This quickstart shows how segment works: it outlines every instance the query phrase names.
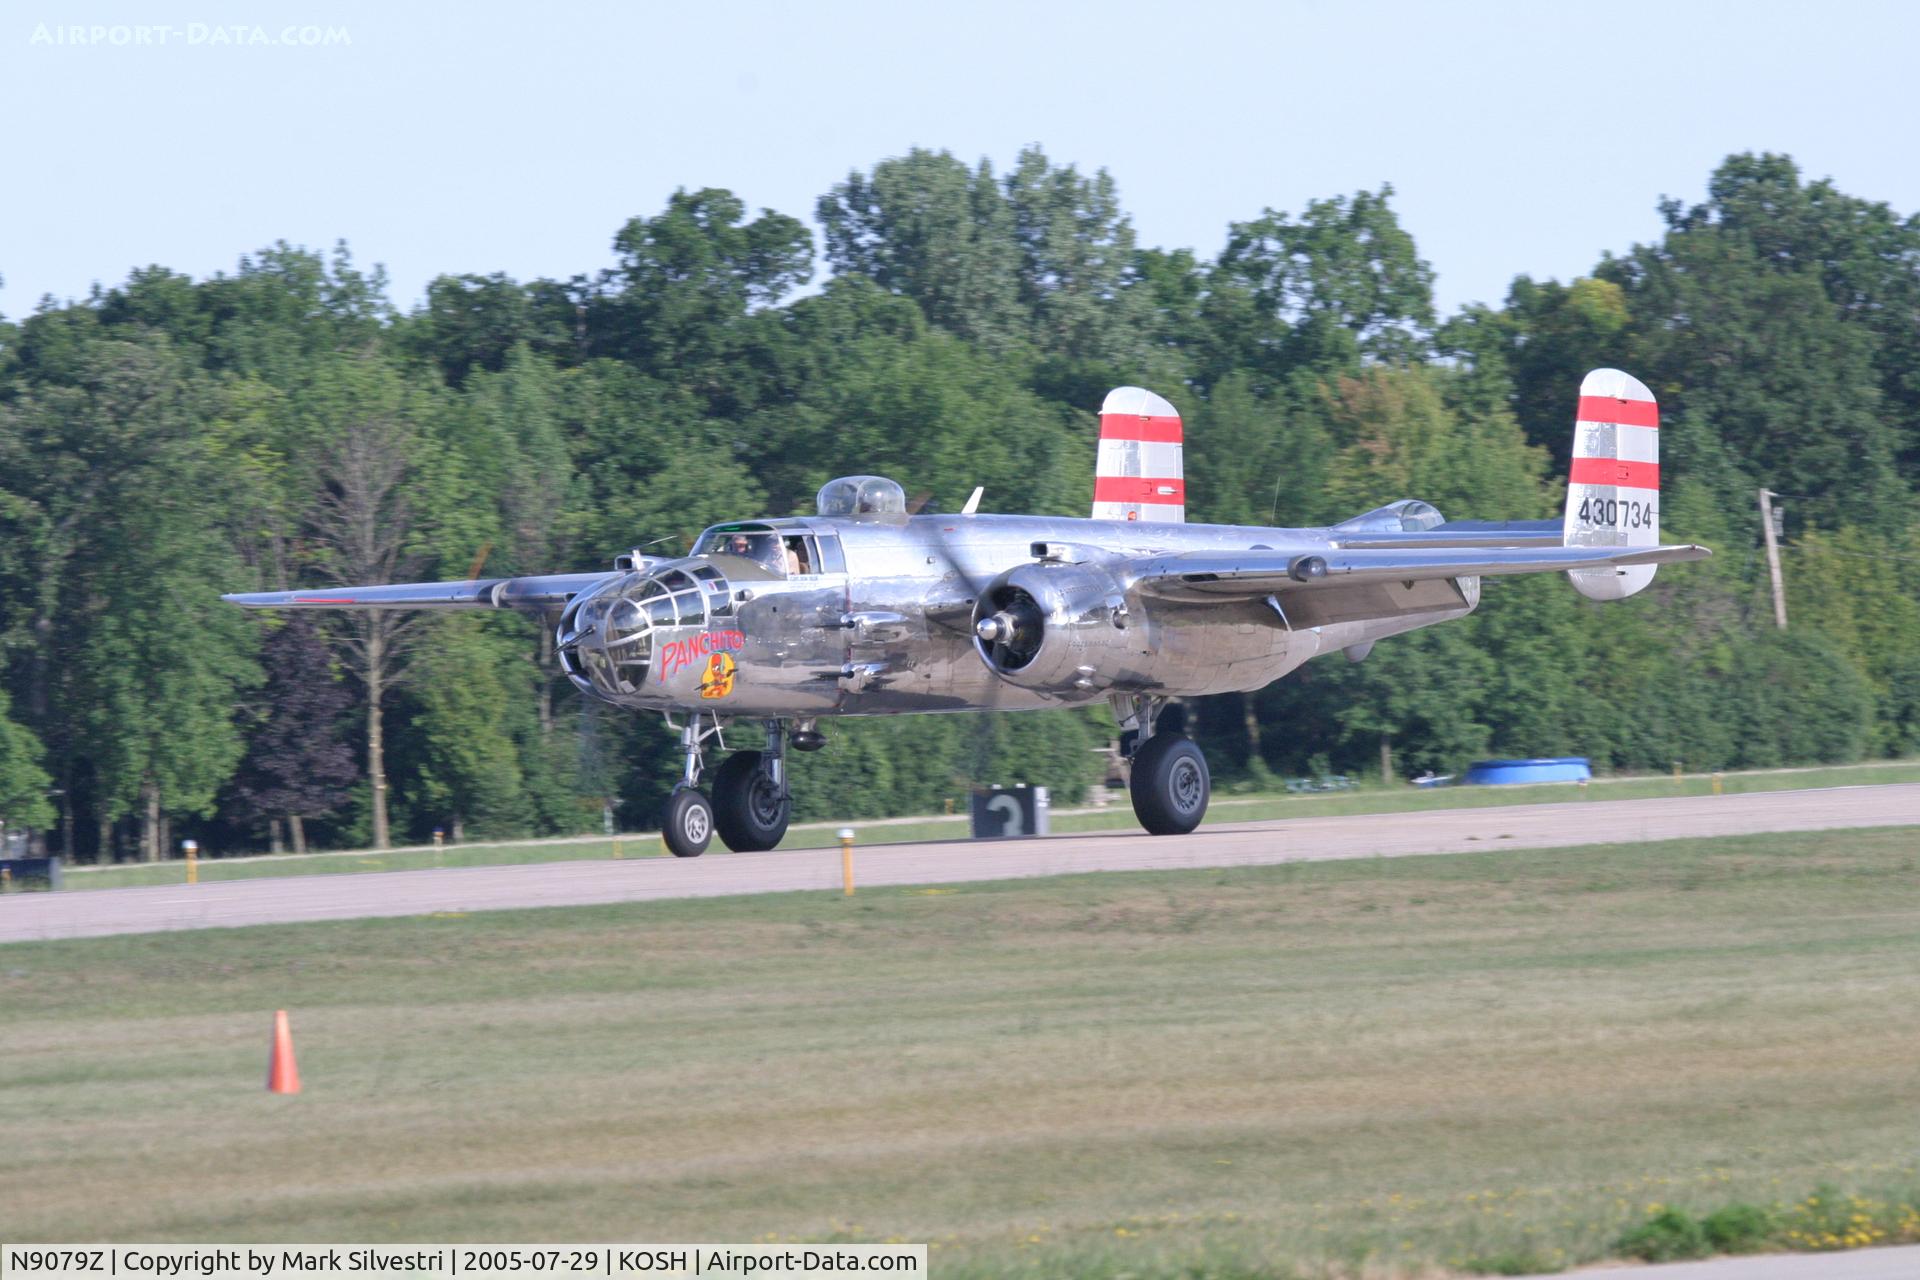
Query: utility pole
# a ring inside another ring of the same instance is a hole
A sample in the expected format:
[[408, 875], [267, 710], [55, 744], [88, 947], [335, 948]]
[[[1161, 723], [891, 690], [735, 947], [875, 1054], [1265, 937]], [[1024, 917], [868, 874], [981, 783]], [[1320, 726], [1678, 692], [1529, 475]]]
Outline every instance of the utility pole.
[[1758, 491], [1759, 508], [1762, 520], [1764, 541], [1770, 575], [1774, 616], [1777, 628], [1783, 630], [1787, 628], [1786, 606], [1772, 502], [1773, 494], [1770, 490], [1763, 488]]

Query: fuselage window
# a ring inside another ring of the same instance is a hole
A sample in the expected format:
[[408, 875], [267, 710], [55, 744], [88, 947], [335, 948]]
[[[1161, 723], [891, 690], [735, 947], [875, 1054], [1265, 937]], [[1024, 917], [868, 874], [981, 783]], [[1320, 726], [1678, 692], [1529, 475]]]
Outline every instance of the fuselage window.
[[817, 538], [818, 557], [816, 562], [817, 572], [833, 574], [844, 573], [846, 569], [839, 538], [832, 535], [822, 535]]
[[820, 572], [812, 538], [804, 535], [788, 535], [783, 539], [786, 569], [789, 576], [813, 575]]

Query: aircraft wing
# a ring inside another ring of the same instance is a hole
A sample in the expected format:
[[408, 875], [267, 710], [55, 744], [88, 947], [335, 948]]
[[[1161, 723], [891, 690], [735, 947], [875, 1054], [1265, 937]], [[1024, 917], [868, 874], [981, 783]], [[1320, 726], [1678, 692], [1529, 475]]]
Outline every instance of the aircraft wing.
[[1257, 597], [1272, 594], [1337, 589], [1341, 586], [1651, 565], [1701, 559], [1711, 554], [1705, 547], [1687, 544], [1636, 548], [1540, 546], [1426, 548], [1412, 547], [1292, 551], [1201, 552], [1136, 559], [1128, 565], [1139, 591], [1150, 596], [1193, 601]]
[[221, 599], [248, 609], [310, 609], [333, 608], [384, 609], [509, 608], [541, 609], [562, 607], [570, 598], [618, 573], [600, 572], [442, 582], [354, 586], [293, 591], [229, 594]]

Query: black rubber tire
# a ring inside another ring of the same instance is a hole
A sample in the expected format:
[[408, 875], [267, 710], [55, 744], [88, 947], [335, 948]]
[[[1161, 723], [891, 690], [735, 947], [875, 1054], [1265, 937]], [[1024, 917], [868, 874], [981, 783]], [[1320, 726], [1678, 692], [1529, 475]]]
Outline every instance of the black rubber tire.
[[738, 751], [727, 758], [716, 772], [713, 785], [715, 829], [727, 847], [736, 852], [764, 851], [775, 848], [785, 836], [791, 816], [791, 797], [778, 797], [762, 768], [762, 751]]
[[1191, 740], [1179, 734], [1157, 733], [1141, 747], [1132, 760], [1129, 788], [1134, 811], [1142, 826], [1153, 835], [1187, 834], [1196, 828], [1204, 817], [1210, 797], [1210, 775], [1203, 753]]
[[707, 797], [696, 788], [683, 787], [674, 791], [666, 804], [662, 818], [662, 834], [669, 851], [677, 857], [698, 857], [707, 850], [714, 831], [714, 809]]

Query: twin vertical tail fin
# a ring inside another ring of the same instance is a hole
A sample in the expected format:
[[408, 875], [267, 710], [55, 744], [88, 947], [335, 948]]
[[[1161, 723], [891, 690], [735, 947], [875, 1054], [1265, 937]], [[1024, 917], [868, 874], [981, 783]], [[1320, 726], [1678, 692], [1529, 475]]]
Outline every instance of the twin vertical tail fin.
[[1110, 392], [1103, 403], [1092, 513], [1093, 519], [1184, 523], [1183, 427], [1177, 411], [1164, 398], [1139, 387], [1121, 387]]
[[[1570, 547], [1651, 547], [1659, 545], [1659, 420], [1656, 399], [1643, 383], [1618, 369], [1600, 369], [1588, 373], [1581, 383], [1563, 529], [1563, 544]], [[1637, 593], [1652, 581], [1656, 565], [1572, 570], [1567, 575], [1579, 593], [1596, 600], [1619, 600]]]
[[[1660, 545], [1659, 504], [1659, 415], [1655, 397], [1641, 381], [1617, 369], [1598, 369], [1587, 374], [1580, 387], [1562, 540], [1567, 547], [1650, 548]], [[1185, 514], [1182, 422], [1176, 409], [1163, 398], [1140, 387], [1119, 387], [1103, 401], [1092, 515], [1093, 519], [1183, 523]], [[1582, 594], [1595, 600], [1617, 600], [1636, 594], [1653, 580], [1655, 565], [1571, 570], [1567, 575]]]

